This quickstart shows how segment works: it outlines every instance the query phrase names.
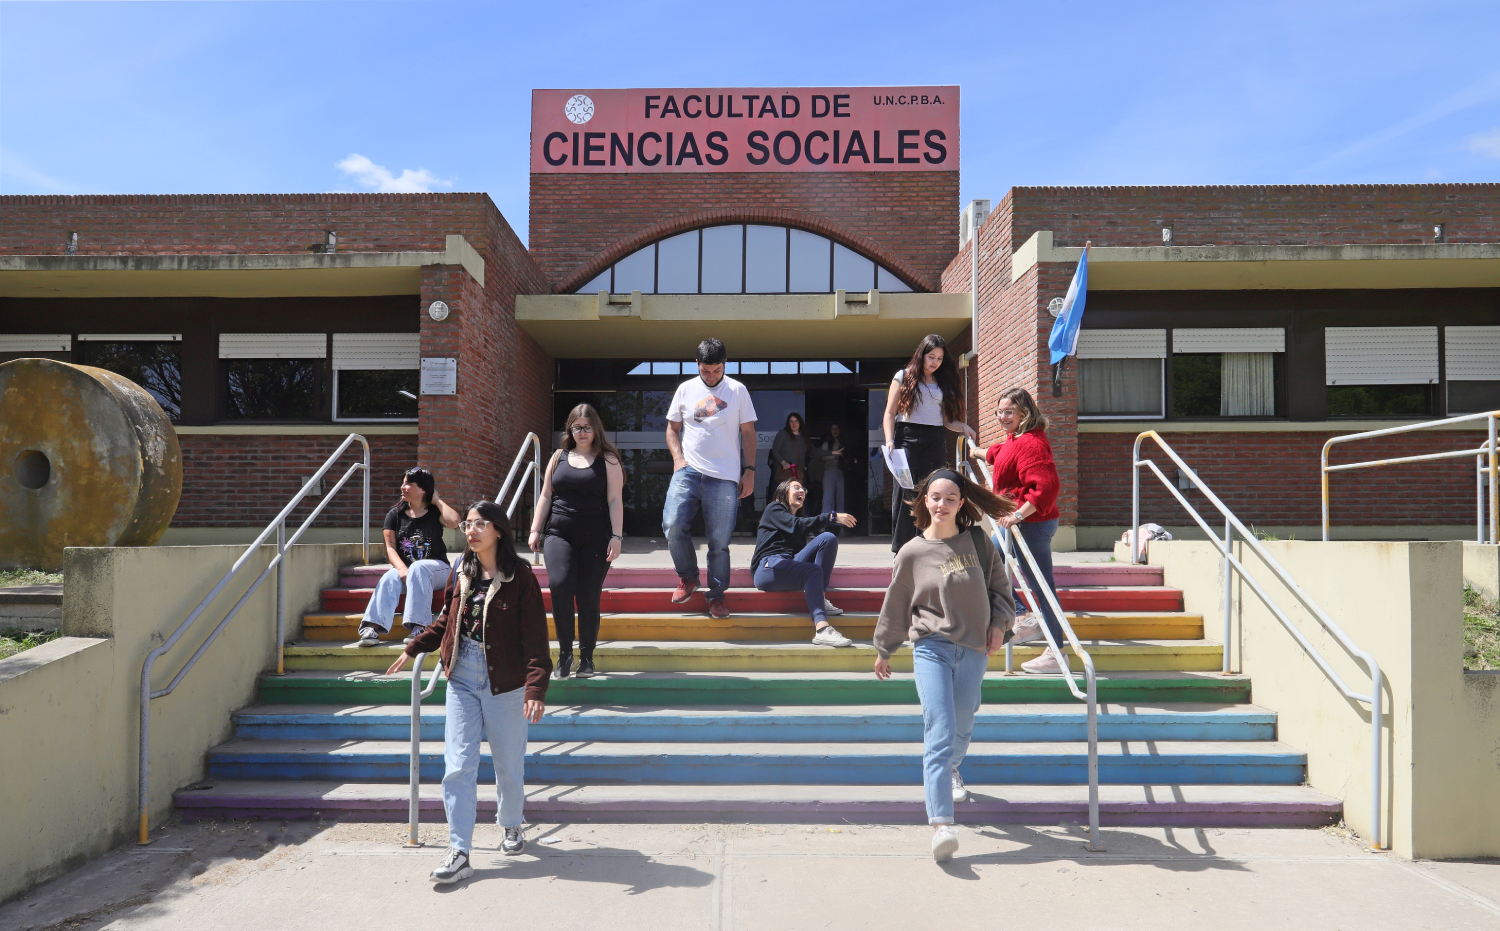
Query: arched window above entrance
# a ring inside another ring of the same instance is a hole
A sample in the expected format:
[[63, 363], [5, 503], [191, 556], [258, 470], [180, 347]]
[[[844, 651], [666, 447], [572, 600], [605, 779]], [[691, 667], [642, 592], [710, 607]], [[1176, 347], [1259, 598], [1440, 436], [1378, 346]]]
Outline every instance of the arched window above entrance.
[[886, 292], [907, 292], [912, 289], [892, 272], [868, 258], [824, 236], [791, 227], [753, 224], [734, 224], [691, 230], [650, 244], [625, 257], [576, 290], [576, 294], [603, 291], [620, 294], [636, 291], [661, 294], [802, 293], [860, 292], [877, 289]]

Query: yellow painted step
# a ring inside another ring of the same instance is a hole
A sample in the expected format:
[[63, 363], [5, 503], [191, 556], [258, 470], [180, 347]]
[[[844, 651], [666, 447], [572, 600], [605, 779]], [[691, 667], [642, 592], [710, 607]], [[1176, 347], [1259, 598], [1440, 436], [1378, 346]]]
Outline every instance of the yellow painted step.
[[[612, 641], [599, 643], [594, 655], [597, 669], [602, 672], [840, 672], [869, 671], [877, 654], [868, 643], [845, 648], [831, 648], [804, 642], [771, 643], [739, 642], [694, 644], [666, 642]], [[1205, 641], [1109, 641], [1084, 641], [1097, 671], [1215, 671], [1221, 669], [1222, 645]], [[385, 670], [400, 651], [400, 644], [382, 644], [373, 648], [306, 642], [286, 649], [285, 663], [287, 670]], [[911, 671], [911, 650], [903, 649], [892, 657], [893, 670]], [[1014, 648], [1016, 665], [1040, 654], [1040, 645], [1027, 645]], [[990, 659], [990, 669], [1004, 670], [1004, 654], [998, 653]], [[1081, 670], [1076, 657], [1070, 655], [1070, 663]]]
[[[778, 642], [811, 637], [812, 621], [804, 615], [762, 614], [743, 614], [720, 620], [701, 614], [623, 614], [602, 616], [600, 639], [616, 640], [694, 642], [711, 641], [751, 641]], [[1068, 615], [1076, 635], [1084, 639], [1141, 640], [1199, 640], [1205, 635], [1201, 615], [1127, 612]], [[356, 640], [360, 615], [314, 614], [303, 618], [303, 638], [314, 641], [349, 642]], [[870, 640], [877, 618], [872, 614], [850, 614], [829, 619], [844, 635], [857, 640]], [[399, 624], [381, 640], [400, 642], [407, 634]], [[549, 617], [549, 638], [557, 639]]]

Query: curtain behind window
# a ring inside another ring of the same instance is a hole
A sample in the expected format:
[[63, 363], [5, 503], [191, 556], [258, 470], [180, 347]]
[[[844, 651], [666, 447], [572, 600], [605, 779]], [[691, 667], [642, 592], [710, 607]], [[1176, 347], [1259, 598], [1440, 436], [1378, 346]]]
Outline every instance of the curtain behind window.
[[1085, 415], [1137, 415], [1158, 417], [1162, 415], [1162, 362], [1158, 358], [1141, 359], [1079, 359], [1080, 396], [1079, 413]]
[[1275, 416], [1274, 365], [1274, 354], [1267, 352], [1252, 353], [1223, 353], [1220, 416]]

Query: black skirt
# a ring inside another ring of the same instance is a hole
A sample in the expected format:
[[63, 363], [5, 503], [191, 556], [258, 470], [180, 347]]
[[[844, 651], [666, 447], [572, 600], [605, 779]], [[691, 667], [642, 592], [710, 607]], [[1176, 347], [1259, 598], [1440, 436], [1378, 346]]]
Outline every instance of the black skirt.
[[[898, 421], [895, 425], [895, 448], [905, 452], [915, 485], [919, 486], [932, 471], [947, 465], [947, 427]], [[892, 551], [896, 552], [917, 533], [911, 511], [913, 492], [901, 488], [892, 478], [893, 489], [892, 504]]]

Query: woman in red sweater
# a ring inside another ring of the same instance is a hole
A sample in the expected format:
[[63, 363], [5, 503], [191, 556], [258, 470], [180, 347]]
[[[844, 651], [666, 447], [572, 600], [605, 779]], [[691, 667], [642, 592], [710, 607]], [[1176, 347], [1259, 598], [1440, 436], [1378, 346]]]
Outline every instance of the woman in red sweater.
[[[997, 521], [1004, 528], [1016, 526], [1032, 553], [1047, 587], [1054, 590], [1051, 541], [1058, 527], [1059, 510], [1056, 503], [1061, 484], [1045, 432], [1049, 422], [1026, 389], [1012, 388], [1000, 394], [995, 414], [1005, 436], [989, 448], [985, 456], [992, 470], [994, 491], [1012, 498], [1018, 509]], [[1061, 659], [1048, 649], [1040, 656], [1021, 665], [1024, 671], [1037, 674], [1061, 673], [1065, 667]], [[1016, 618], [1014, 641], [1023, 642], [1041, 639], [1041, 627], [1034, 615]], [[1061, 623], [1038, 593], [1046, 624], [1060, 647], [1063, 643]], [[1019, 559], [1029, 584], [1035, 592], [1038, 584], [1028, 563], [1023, 558]]]

